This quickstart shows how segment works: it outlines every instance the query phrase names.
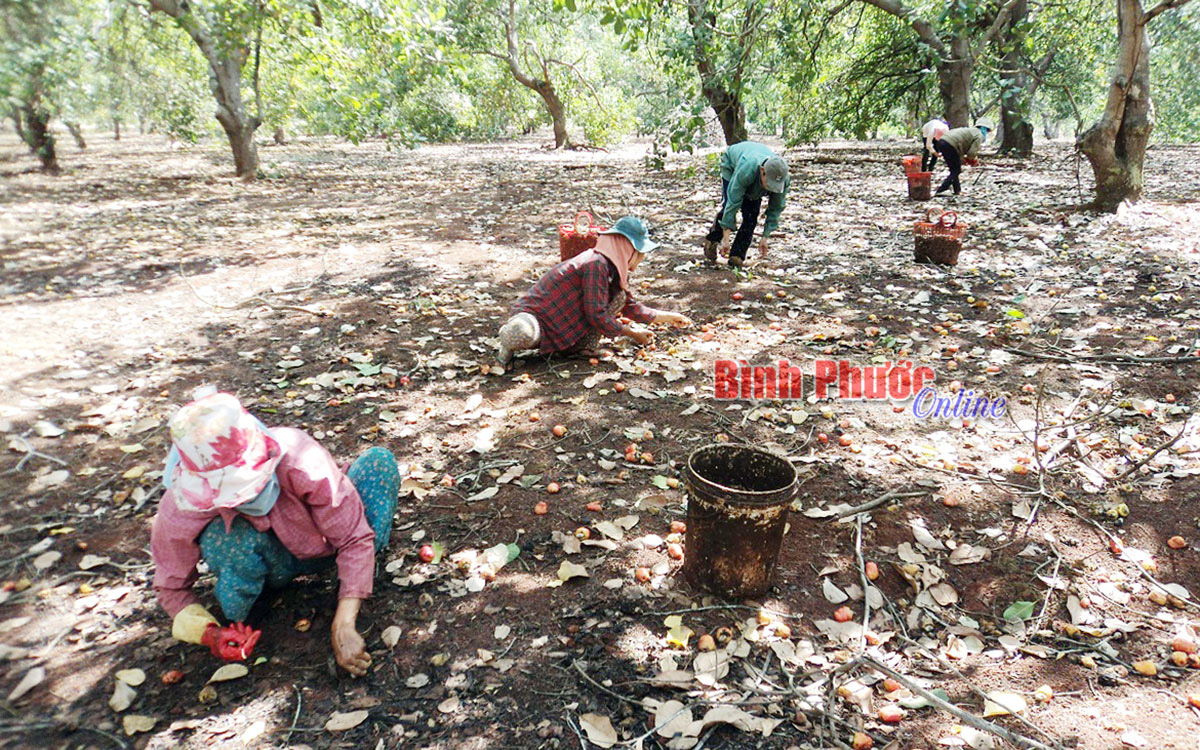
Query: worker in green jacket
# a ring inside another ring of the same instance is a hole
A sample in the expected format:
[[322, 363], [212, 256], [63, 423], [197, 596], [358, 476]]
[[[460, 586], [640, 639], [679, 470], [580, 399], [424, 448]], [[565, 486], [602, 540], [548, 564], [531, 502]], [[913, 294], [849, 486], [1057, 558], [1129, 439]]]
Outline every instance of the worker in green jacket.
[[[729, 266], [737, 268], [743, 265], [757, 224], [763, 197], [769, 197], [762, 236], [759, 245], [761, 255], [765, 257], [768, 250], [768, 238], [777, 228], [780, 215], [785, 205], [790, 182], [787, 162], [764, 144], [744, 140], [727, 148], [721, 157], [720, 172], [722, 183], [722, 207], [705, 239], [704, 254], [708, 261], [716, 263], [718, 249], [724, 254], [729, 253]], [[737, 214], [740, 209], [742, 219], [741, 227], [737, 228]]]
[[949, 170], [949, 174], [937, 189], [936, 194], [940, 194], [952, 187], [955, 196], [961, 193], [960, 175], [963, 163], [974, 164], [980, 148], [986, 140], [989, 129], [985, 124], [972, 127], [953, 128], [934, 142], [935, 149], [943, 158]]

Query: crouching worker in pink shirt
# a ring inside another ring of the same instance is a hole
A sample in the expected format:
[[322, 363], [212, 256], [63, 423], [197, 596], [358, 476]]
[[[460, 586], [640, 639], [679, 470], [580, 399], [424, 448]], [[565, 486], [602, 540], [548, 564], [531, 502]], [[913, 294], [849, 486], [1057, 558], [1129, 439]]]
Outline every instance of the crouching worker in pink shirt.
[[[154, 583], [160, 604], [173, 619], [172, 635], [181, 641], [203, 645], [225, 661], [249, 658], [261, 633], [242, 623], [265, 588], [280, 588], [299, 576], [318, 572], [336, 565], [340, 582], [339, 600], [330, 631], [335, 662], [354, 676], [364, 675], [372, 660], [355, 625], [360, 605], [372, 592], [376, 552], [387, 547], [400, 484], [397, 462], [389, 451], [378, 447], [367, 450], [344, 473], [332, 457], [315, 439], [299, 429], [264, 426], [230, 394], [212, 392], [183, 407], [170, 421], [172, 445], [163, 475], [166, 488], [152, 530], [151, 549], [155, 565]], [[215, 597], [229, 625], [223, 628], [192, 591], [201, 557], [216, 577]]]

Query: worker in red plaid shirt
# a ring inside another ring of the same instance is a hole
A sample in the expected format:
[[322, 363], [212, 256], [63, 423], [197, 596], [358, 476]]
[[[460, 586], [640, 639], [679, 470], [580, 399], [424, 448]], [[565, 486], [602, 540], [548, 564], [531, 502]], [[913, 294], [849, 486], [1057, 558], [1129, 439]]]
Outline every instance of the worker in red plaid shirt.
[[567, 353], [594, 356], [601, 337], [625, 336], [644, 346], [652, 340], [653, 332], [634, 323], [622, 324], [618, 315], [640, 323], [663, 323], [684, 327], [692, 325], [690, 319], [681, 314], [654, 309], [633, 300], [629, 290], [629, 275], [658, 244], [649, 239], [644, 221], [627, 215], [599, 235], [596, 247], [554, 266], [514, 306], [514, 315], [500, 328], [498, 362], [507, 368], [517, 351], [537, 348], [544, 354]]

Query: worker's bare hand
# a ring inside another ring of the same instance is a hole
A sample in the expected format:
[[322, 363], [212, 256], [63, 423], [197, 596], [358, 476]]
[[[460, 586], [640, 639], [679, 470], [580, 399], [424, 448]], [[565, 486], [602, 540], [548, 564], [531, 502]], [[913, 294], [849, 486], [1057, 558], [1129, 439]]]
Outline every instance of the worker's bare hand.
[[764, 236], [761, 239], [759, 243], [759, 247], [760, 257], [765, 258], [768, 254], [768, 238]]
[[630, 327], [627, 336], [640, 345], [644, 345], [648, 344], [653, 340], [654, 336], [652, 332], [646, 329]]
[[348, 623], [341, 619], [335, 617], [331, 630], [331, 638], [335, 659], [338, 665], [355, 677], [364, 676], [371, 663], [371, 656], [365, 651], [365, 642], [352, 623]]
[[681, 314], [670, 312], [665, 312], [658, 315], [655, 322], [664, 323], [676, 327], [683, 328], [690, 327], [692, 322], [689, 318]]
[[733, 230], [728, 228], [724, 228], [718, 251], [722, 257], [727, 257], [729, 256], [733, 235]]

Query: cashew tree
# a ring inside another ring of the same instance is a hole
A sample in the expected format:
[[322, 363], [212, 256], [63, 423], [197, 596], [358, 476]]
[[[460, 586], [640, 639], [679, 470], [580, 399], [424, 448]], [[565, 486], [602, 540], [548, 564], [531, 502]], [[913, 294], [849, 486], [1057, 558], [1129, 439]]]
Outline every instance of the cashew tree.
[[943, 114], [952, 127], [967, 126], [971, 121], [971, 102], [972, 78], [977, 64], [992, 42], [1008, 23], [1014, 8], [1025, 0], [949, 0], [939, 3], [925, 3], [920, 7], [907, 5], [903, 0], [857, 0], [902, 20], [934, 57]]
[[50, 121], [60, 113], [61, 102], [68, 89], [81, 76], [80, 46], [75, 3], [43, 0], [0, 0], [0, 99], [1, 115], [10, 119], [17, 133], [41, 163], [42, 170], [49, 173], [59, 173], [58, 149]]
[[224, 0], [149, 0], [150, 10], [169, 16], [193, 41], [201, 53], [209, 68], [209, 85], [216, 104], [215, 116], [227, 136], [233, 155], [236, 174], [244, 180], [253, 180], [257, 173], [259, 162], [254, 135], [261, 122], [259, 114], [250, 114], [242, 97], [243, 70], [251, 56], [254, 35], [260, 26], [264, 9], [261, 3], [237, 3]]
[[1090, 163], [1095, 179], [1094, 207], [1104, 211], [1113, 211], [1125, 201], [1138, 200], [1145, 184], [1143, 170], [1147, 145], [1154, 126], [1154, 112], [1151, 94], [1150, 43], [1146, 28], [1159, 15], [1187, 4], [1191, 0], [1163, 0], [1149, 9], [1144, 8], [1141, 0], [1116, 0], [1118, 52], [1108, 87], [1106, 103], [1098, 121], [1078, 137], [1077, 146]]
[[[680, 0], [670, 3], [647, 0], [598, 0], [594, 5], [602, 15], [601, 20], [626, 37], [630, 49], [644, 43], [653, 43], [661, 52], [661, 58], [669, 68], [685, 63], [694, 70], [699, 93], [719, 123], [726, 144], [730, 145], [748, 139], [746, 100], [762, 61], [764, 48], [777, 34], [779, 22], [802, 12], [803, 1], [789, 6], [786, 0]], [[694, 113], [672, 136], [672, 141], [682, 142], [684, 132], [703, 126], [703, 118]]]
[[456, 42], [467, 53], [492, 57], [499, 61], [515, 81], [538, 95], [552, 123], [555, 149], [573, 147], [568, 130], [568, 113], [563, 89], [571, 79], [576, 79], [586, 88], [592, 88], [575, 63], [566, 59], [569, 19], [556, 8], [526, 0], [457, 0], [450, 13]]

